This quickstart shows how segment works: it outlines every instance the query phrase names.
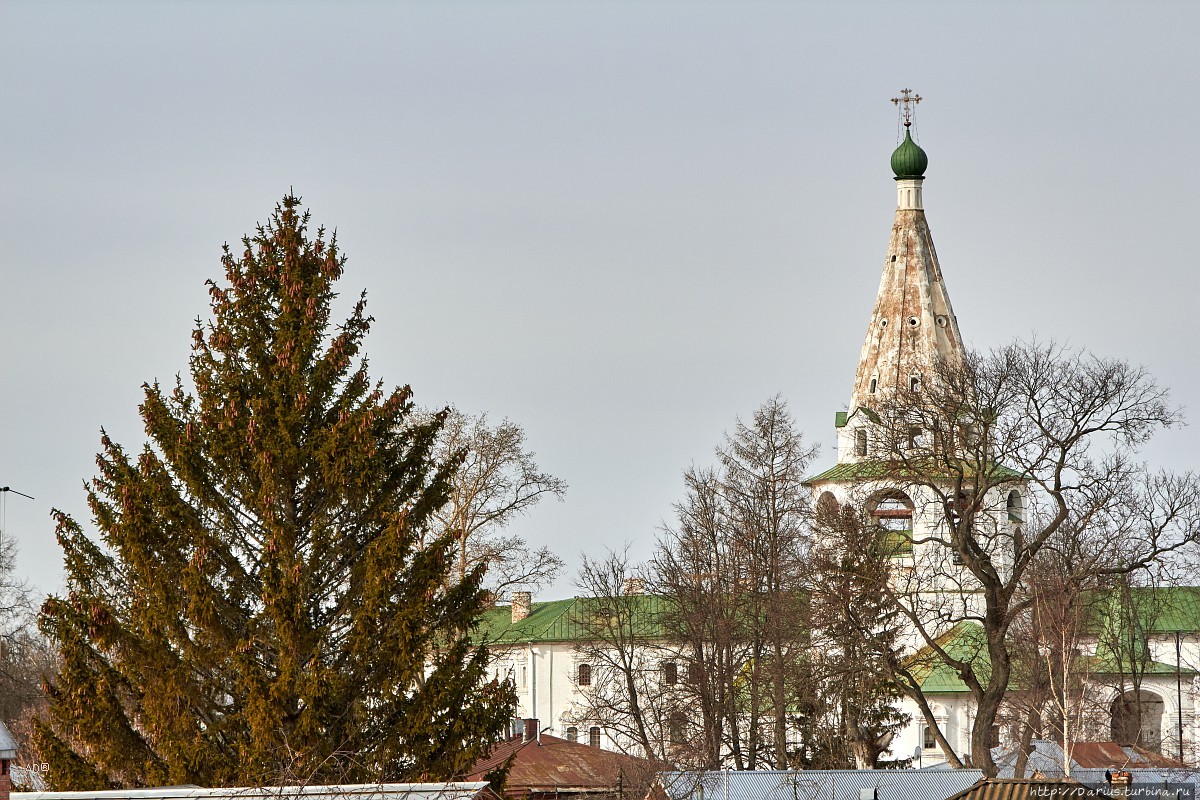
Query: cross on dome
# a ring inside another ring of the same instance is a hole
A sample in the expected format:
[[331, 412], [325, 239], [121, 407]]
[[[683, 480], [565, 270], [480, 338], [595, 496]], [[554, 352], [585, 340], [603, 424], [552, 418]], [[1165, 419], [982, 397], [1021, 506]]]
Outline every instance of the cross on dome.
[[891, 102], [899, 108], [903, 118], [905, 128], [911, 127], [912, 115], [915, 107], [922, 99], [919, 94], [915, 94], [912, 90], [906, 88], [900, 91], [901, 97], [892, 98]]

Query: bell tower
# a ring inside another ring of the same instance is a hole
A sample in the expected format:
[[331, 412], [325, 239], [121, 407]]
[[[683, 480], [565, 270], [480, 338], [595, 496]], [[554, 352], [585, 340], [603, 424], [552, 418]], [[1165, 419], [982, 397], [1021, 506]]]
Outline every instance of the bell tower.
[[944, 281], [923, 206], [923, 185], [929, 157], [912, 137], [913, 111], [921, 97], [906, 89], [893, 101], [901, 109], [904, 137], [890, 158], [897, 188], [897, 205], [877, 296], [860, 355], [848, 412], [838, 415], [838, 463], [862, 461], [872, 456], [869, 418], [899, 390], [916, 390], [944, 364], [952, 366], [963, 361], [963, 342]]

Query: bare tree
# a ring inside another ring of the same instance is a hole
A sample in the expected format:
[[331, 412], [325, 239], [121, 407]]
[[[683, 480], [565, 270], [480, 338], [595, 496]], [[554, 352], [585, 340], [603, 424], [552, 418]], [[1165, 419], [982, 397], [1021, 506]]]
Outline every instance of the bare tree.
[[749, 759], [783, 770], [789, 766], [788, 727], [789, 708], [795, 704], [797, 687], [813, 685], [802, 677], [809, 670], [805, 594], [801, 591], [810, 541], [811, 513], [808, 490], [804, 485], [807, 469], [819, 448], [804, 442], [782, 397], [775, 395], [755, 411], [749, 425], [739, 420], [717, 453], [735, 546], [745, 555], [747, 569], [740, 594], [747, 606], [751, 652], [749, 691], [749, 734], [752, 751], [758, 750], [758, 714], [767, 717], [761, 758], [754, 752]]
[[737, 768], [788, 767], [797, 756], [789, 738], [796, 715], [813, 696], [803, 583], [811, 517], [804, 472], [816, 451], [796, 430], [785, 402], [778, 395], [760, 406], [748, 424], [739, 421], [717, 452], [715, 469], [690, 469], [684, 473], [688, 496], [676, 507], [677, 523], [662, 530], [653, 566], [655, 586], [670, 603], [665, 619], [673, 637], [683, 648], [696, 675], [691, 688], [703, 733], [696, 739], [698, 767], [716, 768], [726, 752]]
[[695, 769], [720, 769], [726, 751], [737, 769], [746, 769], [749, 762], [741, 733], [742, 701], [739, 683], [750, 657], [747, 615], [740, 601], [747, 562], [729, 534], [729, 509], [715, 471], [692, 468], [683, 473], [688, 494], [676, 507], [677, 523], [662, 530], [651, 569], [655, 590], [668, 601], [662, 612], [666, 634], [686, 661], [687, 686], [699, 727], [687, 759], [676, 759]]
[[644, 594], [645, 576], [630, 560], [628, 547], [619, 552], [609, 551], [600, 561], [585, 557], [576, 582], [585, 595], [572, 622], [582, 632], [574, 651], [587, 679], [575, 674], [582, 705], [571, 721], [583, 724], [597, 724], [611, 733], [616, 744], [632, 743], [639, 755], [657, 765], [670, 761], [671, 724], [684, 703], [676, 690], [678, 672], [668, 677], [663, 666], [673, 662], [674, 652], [665, 642], [660, 621], [660, 598]]
[[506, 418], [494, 427], [489, 425], [486, 414], [471, 416], [454, 409], [448, 417], [437, 445], [439, 459], [458, 458], [460, 463], [453, 479], [449, 502], [435, 516], [439, 529], [436, 533], [451, 532], [457, 542], [457, 574], [459, 581], [479, 564], [486, 567], [485, 585], [498, 597], [505, 595], [514, 587], [524, 585], [538, 587], [554, 579], [563, 567], [563, 560], [545, 547], [533, 549], [521, 536], [501, 533], [515, 518], [527, 513], [546, 495], [562, 500], [568, 486], [564, 481], [540, 470], [526, 446], [524, 429]]
[[[1143, 369], [1051, 344], [1017, 343], [993, 352], [969, 356], [961, 367], [942, 367], [876, 410], [872, 454], [880, 483], [902, 491], [912, 501], [914, 517], [926, 521], [914, 538], [910, 568], [880, 588], [905, 617], [923, 645], [957, 674], [970, 691], [977, 710], [971, 733], [971, 759], [990, 776], [997, 772], [990, 753], [997, 718], [1013, 675], [1013, 625], [1033, 607], [1036, 598], [1024, 590], [1039, 564], [1052, 553], [1073, 552], [1081, 556], [1080, 570], [1096, 576], [1115, 575], [1162, 565], [1195, 547], [1200, 536], [1200, 486], [1194, 474], [1149, 473], [1134, 459], [1138, 448], [1156, 432], [1179, 422], [1179, 413], [1167, 403], [1167, 393]], [[982, 628], [982, 662], [951, 653], [940, 636], [958, 622], [975, 622]]]
[[46, 708], [46, 699], [42, 687], [43, 681], [54, 673], [57, 664], [55, 651], [48, 639], [38, 630], [36, 623], [37, 606], [34, 589], [14, 576], [15, 543], [9, 538], [0, 542], [0, 716], [21, 745], [20, 753], [28, 756], [32, 751], [29, 740], [31, 719]]

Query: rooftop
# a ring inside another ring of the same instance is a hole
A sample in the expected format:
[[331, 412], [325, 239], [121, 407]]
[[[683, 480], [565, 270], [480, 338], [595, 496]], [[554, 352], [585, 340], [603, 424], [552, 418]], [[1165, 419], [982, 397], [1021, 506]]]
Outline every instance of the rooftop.
[[512, 762], [505, 785], [505, 796], [523, 797], [530, 792], [580, 793], [615, 792], [623, 786], [637, 785], [652, 773], [652, 765], [646, 760], [541, 733], [537, 738], [526, 741], [519, 736], [501, 743], [485, 758], [476, 763], [467, 778], [480, 780], [512, 758]]
[[615, 598], [578, 598], [532, 603], [530, 616], [516, 622], [511, 619], [511, 605], [494, 606], [483, 614], [475, 633], [476, 639], [491, 645], [520, 644], [581, 641], [597, 638], [595, 632], [604, 626], [607, 618], [632, 619], [640, 634], [648, 638], [662, 638], [661, 614], [664, 608], [663, 598], [652, 595], [625, 595]]

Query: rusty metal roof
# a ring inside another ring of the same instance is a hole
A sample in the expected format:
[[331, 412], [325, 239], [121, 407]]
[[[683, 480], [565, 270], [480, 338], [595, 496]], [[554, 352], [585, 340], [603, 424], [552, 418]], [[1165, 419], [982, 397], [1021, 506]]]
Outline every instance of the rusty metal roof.
[[[1104, 770], [1123, 769], [1136, 771], [1146, 769], [1181, 770], [1185, 767], [1174, 759], [1141, 747], [1109, 741], [1073, 743], [1070, 776], [1090, 785], [1096, 785], [1102, 778], [1096, 778], [1095, 774], [1103, 775]], [[1052, 740], [1034, 739], [1030, 743], [1025, 766], [1025, 775], [1032, 775], [1035, 771], [1048, 778], [1063, 778], [1064, 753], [1060, 745]], [[992, 749], [992, 757], [999, 770], [998, 777], [1013, 778], [1018, 749], [1012, 745]]]
[[1076, 781], [1068, 779], [1039, 780], [1035, 779], [985, 779], [946, 800], [1071, 800], [1077, 798], [1105, 798], [1108, 796], [1095, 791]]
[[1074, 744], [1071, 750], [1072, 759], [1079, 768], [1126, 768], [1132, 766], [1151, 766], [1181, 768], [1182, 764], [1176, 760], [1136, 745], [1110, 742], [1079, 742]]
[[519, 737], [502, 742], [485, 758], [477, 762], [464, 780], [482, 780], [487, 773], [501, 766], [512, 756], [513, 760], [505, 786], [505, 795], [522, 796], [529, 792], [582, 792], [615, 791], [622, 783], [628, 785], [651, 774], [654, 767], [646, 760], [543, 734], [539, 738], [524, 741]]

